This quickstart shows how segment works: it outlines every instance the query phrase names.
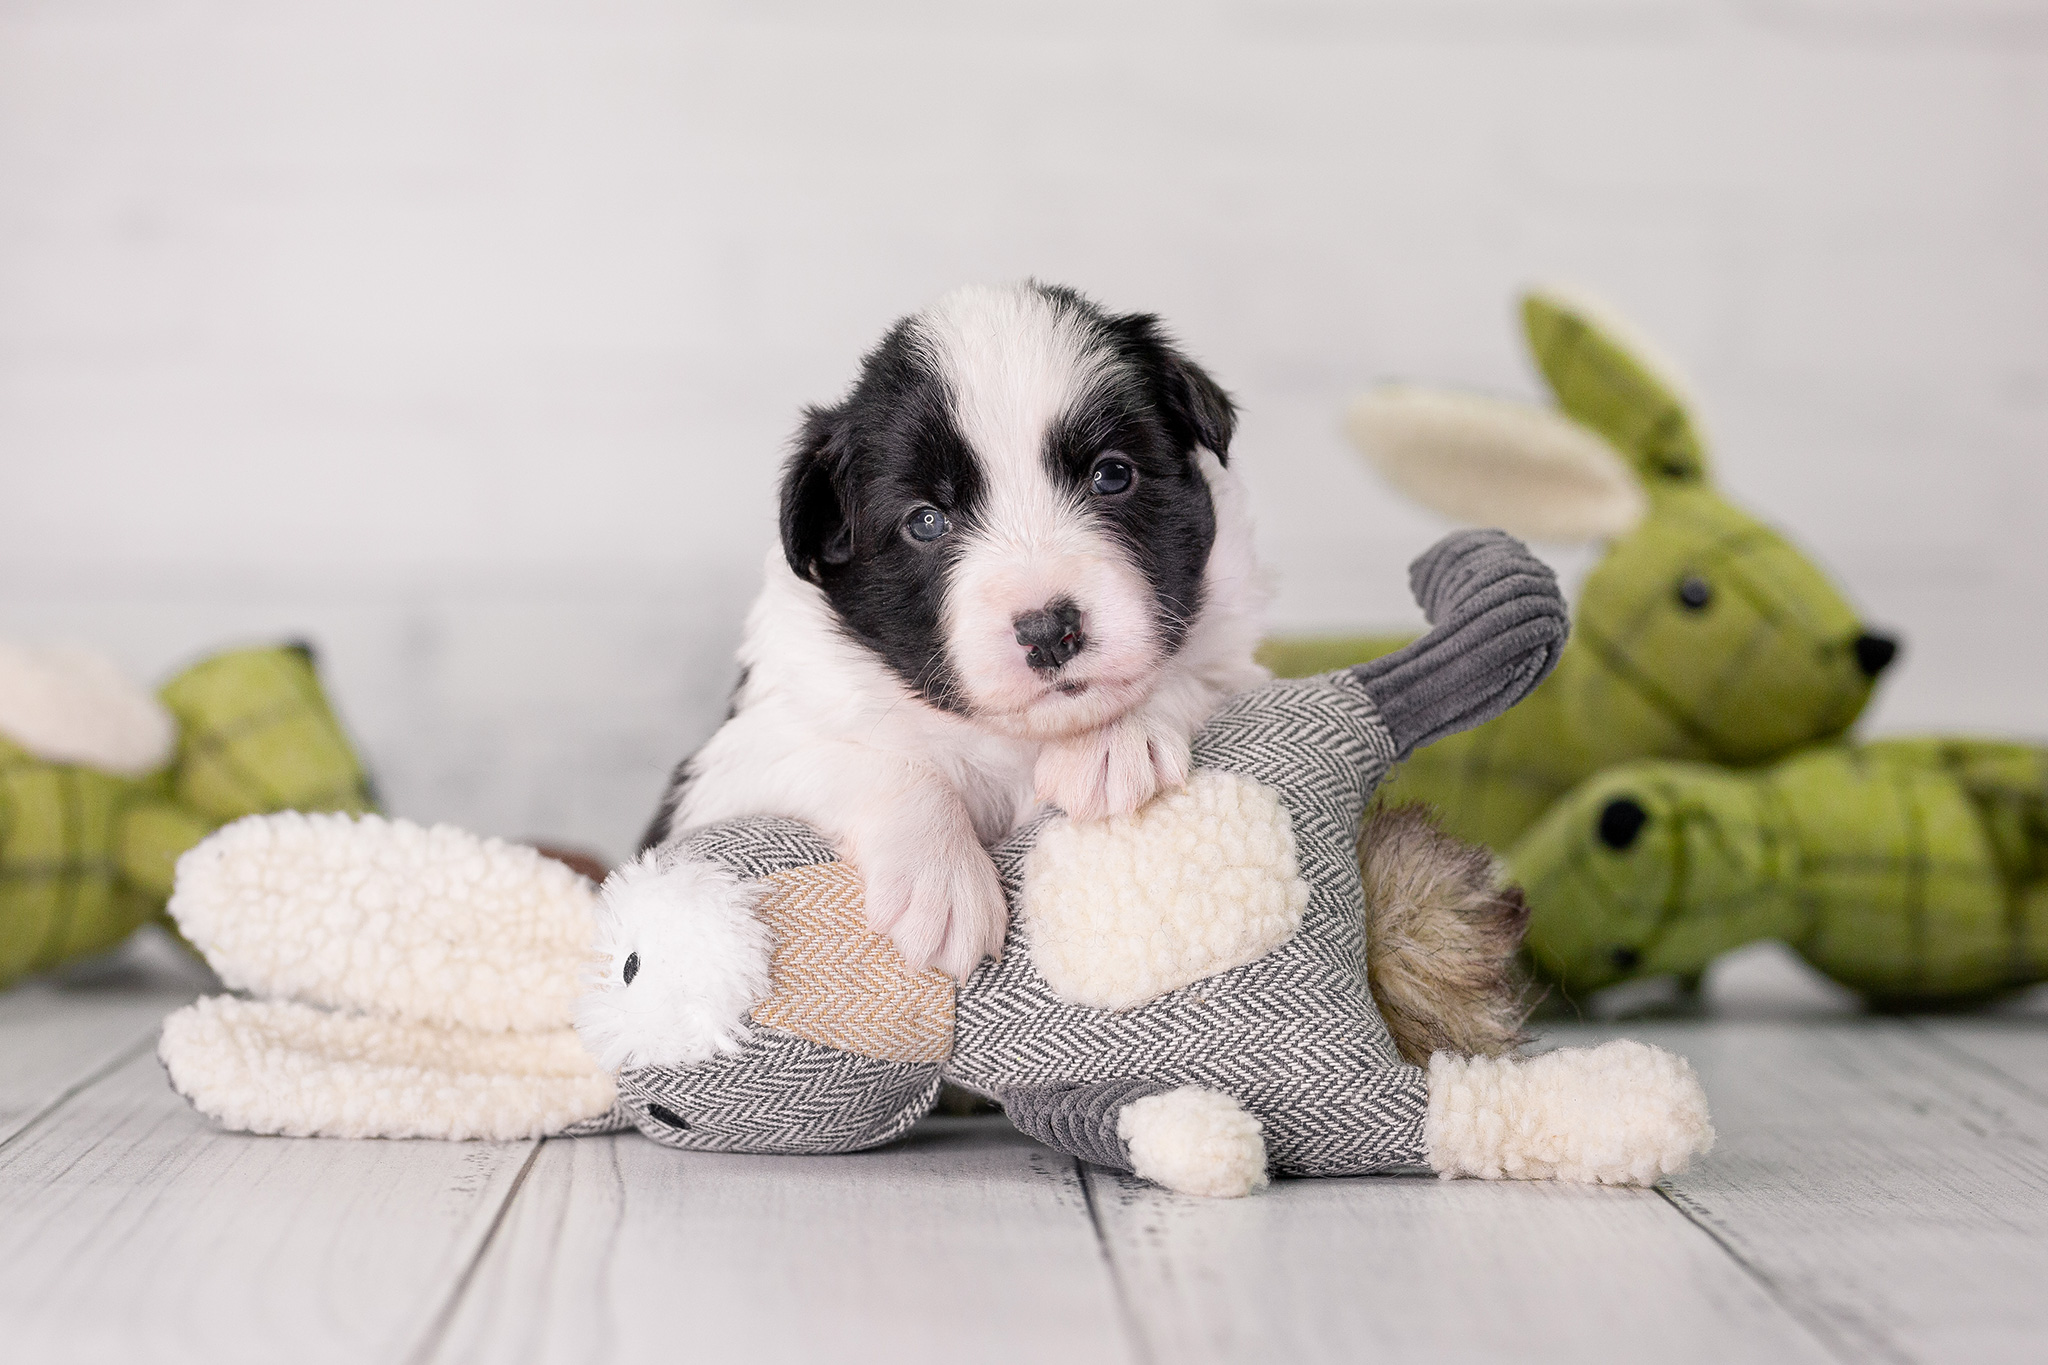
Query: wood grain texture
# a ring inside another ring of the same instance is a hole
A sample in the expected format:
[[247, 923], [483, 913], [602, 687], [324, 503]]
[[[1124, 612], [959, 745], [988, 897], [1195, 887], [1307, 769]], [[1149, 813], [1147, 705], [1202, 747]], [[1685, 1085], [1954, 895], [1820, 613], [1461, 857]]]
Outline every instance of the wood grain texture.
[[1659, 1362], [1829, 1361], [1811, 1334], [1733, 1261], [1654, 1192], [1546, 1184], [1445, 1182], [1423, 1175], [1280, 1182], [1258, 1197], [1224, 1203], [1177, 1196], [1133, 1179], [1097, 1170], [1090, 1174], [1107, 1244], [1155, 1360], [1182, 1362], [1507, 1360], [1541, 1362], [1655, 1357]]
[[0, 1147], [74, 1091], [150, 1045], [163, 1016], [191, 1000], [208, 982], [196, 964], [164, 955], [173, 951], [166, 940], [159, 944], [144, 943], [63, 975], [37, 978], [0, 993]]
[[635, 1135], [549, 1142], [477, 1271], [433, 1360], [487, 1362], [600, 1362], [889, 1360], [894, 1365], [925, 1361], [1121, 1362], [1134, 1358], [1074, 1164], [993, 1119], [935, 1119], [889, 1149], [842, 1158], [757, 1157], [669, 1151]]
[[1662, 1192], [1394, 1178], [1283, 1182], [1247, 1201], [1199, 1201], [1070, 1163], [993, 1120], [935, 1120], [891, 1149], [838, 1159], [675, 1154], [635, 1136], [505, 1145], [275, 1140], [222, 1133], [171, 1093], [147, 1048], [158, 1016], [191, 992], [191, 982], [119, 973], [0, 994], [0, 1096], [15, 1136], [0, 1142], [0, 1359], [98, 1362], [815, 1360], [819, 1359], [1105, 1361], [1592, 1359], [1980, 1362], [2039, 1359], [2048, 1323], [2048, 1029], [2040, 1018], [1706, 1020], [1548, 1029], [1545, 1046], [1636, 1035], [1692, 1057], [1714, 1103], [1718, 1148]]
[[1925, 1021], [1922, 1026], [1938, 1043], [1952, 1049], [1967, 1064], [1978, 1065], [2038, 1100], [2048, 1103], [2048, 1018], [2036, 1015], [2011, 1017], [1970, 1017]]
[[1739, 1259], [1846, 1361], [2040, 1361], [2048, 1346], [2048, 1101], [1961, 1056], [1917, 1022], [1868, 1019], [1826, 1025], [1722, 1021], [1633, 1027], [1626, 1031], [1689, 1055], [1708, 1089], [1720, 1142], [1710, 1157], [1669, 1183], [1670, 1199]]
[[153, 1055], [137, 1056], [76, 1093], [0, 1153], [0, 1356], [18, 1361], [271, 1363], [395, 1361], [416, 1347], [448, 1300], [532, 1151], [532, 1144], [291, 1140], [222, 1133], [170, 1090]]

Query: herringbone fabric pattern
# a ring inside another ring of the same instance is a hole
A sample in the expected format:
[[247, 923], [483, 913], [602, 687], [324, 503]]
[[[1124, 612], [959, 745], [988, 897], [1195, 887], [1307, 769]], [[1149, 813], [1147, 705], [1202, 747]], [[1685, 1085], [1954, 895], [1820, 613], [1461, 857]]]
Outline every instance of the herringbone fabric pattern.
[[[1261, 1120], [1274, 1170], [1302, 1174], [1358, 1173], [1419, 1161], [1427, 1085], [1422, 1071], [1402, 1064], [1365, 987], [1362, 895], [1352, 841], [1367, 800], [1396, 753], [1373, 702], [1349, 673], [1276, 683], [1239, 697], [1213, 718], [1193, 747], [1196, 765], [1243, 775], [1278, 790], [1291, 818], [1301, 874], [1312, 890], [1299, 933], [1267, 956], [1119, 1012], [1061, 1002], [1032, 965], [1021, 926], [1013, 922], [1002, 963], [984, 964], [953, 1001], [953, 1050], [944, 1070], [967, 1085], [1026, 1103], [1041, 1137], [1088, 1133], [1084, 1156], [1118, 1165], [1101, 1134], [1114, 1131], [1114, 1116], [1061, 1115], [1058, 1094], [1104, 1095], [1128, 1082], [1134, 1095], [1195, 1083], [1229, 1093]], [[690, 832], [682, 841], [689, 851], [783, 888], [777, 919], [777, 997], [755, 1012], [756, 1035], [741, 1051], [692, 1069], [647, 1068], [620, 1076], [621, 1104], [643, 1132], [678, 1147], [775, 1152], [850, 1151], [888, 1141], [921, 1116], [935, 1099], [944, 1055], [935, 1026], [901, 1059], [861, 1054], [844, 1040], [874, 1033], [877, 1018], [901, 1018], [905, 994], [929, 1008], [918, 980], [880, 972], [858, 948], [836, 955], [796, 940], [826, 931], [830, 920], [864, 935], [854, 877], [815, 833], [792, 821], [759, 819]], [[1014, 905], [1039, 831], [1038, 820], [994, 850], [997, 867]]]
[[[954, 1006], [954, 1049], [945, 1073], [1015, 1106], [1021, 1122], [1045, 1141], [1091, 1160], [1127, 1165], [1115, 1118], [1127, 1098], [1195, 1083], [1228, 1094], [1260, 1121], [1270, 1167], [1285, 1174], [1348, 1174], [1422, 1162], [1427, 1077], [1401, 1060], [1365, 984], [1363, 894], [1353, 843], [1368, 800], [1409, 738], [1482, 723], [1510, 707], [1546, 676], [1564, 636], [1564, 608], [1553, 578], [1519, 543], [1496, 531], [1450, 535], [1416, 562], [1410, 577], [1435, 630], [1374, 668], [1273, 683], [1234, 698], [1211, 719], [1192, 746], [1195, 767], [1243, 776], [1279, 793], [1302, 878], [1311, 890], [1298, 932], [1264, 956], [1120, 1011], [1064, 1003], [1032, 963], [1026, 935], [1014, 912], [1002, 962], [984, 964], [960, 990]], [[764, 1028], [744, 1050], [691, 1070], [629, 1072], [619, 1080], [624, 1102], [644, 1131], [675, 1145], [770, 1151], [834, 1151], [875, 1144], [905, 1129], [934, 1102], [940, 1066], [875, 1060]], [[817, 835], [787, 821], [750, 821], [685, 835], [688, 848], [755, 879], [832, 858]], [[1012, 907], [1017, 906], [1039, 832], [1050, 815], [1016, 834], [993, 852]], [[861, 998], [860, 964], [813, 956], [810, 971], [844, 973], [843, 1001]], [[833, 912], [851, 915], [851, 901], [841, 896]]]
[[951, 980], [936, 970], [913, 973], [891, 941], [869, 929], [864, 919], [861, 877], [849, 864], [834, 862], [787, 870], [762, 879], [766, 890], [756, 912], [776, 935], [771, 967], [773, 995], [753, 1010], [754, 1020], [811, 1041], [879, 1060], [943, 1063], [951, 1051], [955, 991]]
[[745, 880], [759, 879], [802, 866], [834, 862], [838, 857], [830, 842], [808, 825], [788, 818], [763, 816], [705, 826], [683, 832], [674, 844], [680, 855], [706, 859], [724, 866]]
[[[1211, 720], [1194, 747], [1196, 766], [1238, 773], [1279, 790], [1293, 822], [1301, 875], [1312, 888], [1301, 929], [1292, 940], [1260, 959], [1118, 1013], [1072, 1006], [1058, 1000], [1029, 959], [1021, 926], [1013, 923], [1002, 963], [984, 965], [960, 993], [952, 1074], [969, 1085], [999, 1093], [1025, 1087], [1080, 1087], [1143, 1078], [1161, 1089], [1193, 1083], [1228, 1092], [1263, 1122], [1269, 1160], [1277, 1171], [1304, 1174], [1355, 1173], [1419, 1161], [1427, 1092], [1423, 1072], [1402, 1064], [1363, 983], [1362, 898], [1352, 841], [1367, 799], [1395, 753], [1372, 702], [1347, 673], [1325, 678], [1272, 684], [1237, 698]], [[1000, 847], [996, 861], [1014, 901], [1026, 873], [1035, 827]]]
[[689, 1069], [647, 1068], [624, 1071], [618, 1079], [620, 1102], [644, 1134], [667, 1145], [684, 1149], [794, 1154], [851, 1152], [892, 1141], [934, 1105], [942, 1078], [938, 1064], [895, 1062], [863, 1057], [763, 1027], [741, 1050]]

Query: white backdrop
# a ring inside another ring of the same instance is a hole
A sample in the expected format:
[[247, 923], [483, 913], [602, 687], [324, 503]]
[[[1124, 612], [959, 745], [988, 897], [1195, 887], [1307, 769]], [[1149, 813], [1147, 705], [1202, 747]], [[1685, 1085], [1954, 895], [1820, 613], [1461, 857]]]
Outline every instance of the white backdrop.
[[882, 327], [953, 283], [1038, 274], [1165, 317], [1243, 403], [1242, 459], [1292, 627], [1407, 623], [1402, 565], [1441, 528], [1373, 483], [1336, 432], [1346, 396], [1388, 374], [1533, 392], [1510, 316], [1521, 283], [1565, 279], [1602, 293], [1683, 362], [1703, 400], [1725, 483], [1827, 562], [1870, 616], [1908, 641], [1870, 723], [2048, 734], [2041, 603], [2048, 575], [2048, 0], [1301, 0], [1297, 3], [633, 3], [598, 0], [0, 0], [0, 632], [98, 643], [147, 675], [228, 640], [289, 631], [319, 640], [338, 699], [400, 812], [512, 834], [547, 832], [624, 850], [671, 763], [719, 714], [737, 622], [772, 528], [772, 475], [800, 404], [835, 396]]

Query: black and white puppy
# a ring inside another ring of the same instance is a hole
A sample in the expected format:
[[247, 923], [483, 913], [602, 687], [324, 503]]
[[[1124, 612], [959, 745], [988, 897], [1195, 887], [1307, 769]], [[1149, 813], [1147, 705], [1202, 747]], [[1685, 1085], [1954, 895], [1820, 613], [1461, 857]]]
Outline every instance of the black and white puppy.
[[[1253, 660], [1265, 592], [1240, 483], [1227, 466], [1234, 415], [1227, 394], [1169, 342], [1151, 315], [1111, 315], [1070, 289], [1033, 284], [957, 290], [888, 332], [841, 403], [809, 412], [781, 483], [781, 544], [768, 555], [765, 585], [746, 622], [732, 716], [677, 772], [628, 879], [682, 878], [674, 894], [715, 894], [659, 849], [684, 828], [759, 813], [801, 818], [828, 834], [863, 875], [868, 919], [918, 967], [934, 964], [960, 979], [1001, 947], [1006, 903], [986, 849], [1048, 800], [1078, 818], [1112, 817], [1186, 781], [1190, 738], [1223, 699], [1267, 676]], [[611, 899], [635, 888], [616, 878]]]

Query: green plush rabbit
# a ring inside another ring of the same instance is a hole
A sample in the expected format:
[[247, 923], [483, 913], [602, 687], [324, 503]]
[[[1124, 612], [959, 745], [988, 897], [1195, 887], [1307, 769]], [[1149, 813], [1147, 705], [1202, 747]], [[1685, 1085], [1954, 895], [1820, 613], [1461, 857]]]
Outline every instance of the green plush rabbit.
[[1759, 771], [1737, 772], [1702, 764], [1649, 760], [1609, 768], [1571, 793], [1519, 840], [1506, 861], [1532, 907], [1526, 943], [1537, 967], [1575, 997], [1635, 977], [1674, 975], [1691, 984], [1716, 955], [1754, 940], [1785, 941], [1815, 967], [1883, 1008], [1969, 1003], [2011, 988], [2048, 980], [2048, 750], [2023, 744], [1951, 739], [1916, 739], [1818, 747]]
[[[1641, 345], [1590, 306], [1552, 293], [1529, 293], [1521, 302], [1531, 352], [1562, 409], [1408, 385], [1384, 388], [1360, 400], [1350, 413], [1349, 433], [1390, 481], [1425, 504], [1467, 522], [1494, 524], [1539, 540], [1607, 540], [1610, 548], [1582, 584], [1569, 644], [1553, 676], [1519, 707], [1486, 725], [1425, 747], [1405, 764], [1386, 791], [1389, 802], [1423, 800], [1439, 808], [1448, 832], [1504, 850], [1566, 791], [1609, 765], [1650, 756], [1751, 765], [1842, 734], [1866, 706], [1875, 679], [1897, 652], [1894, 640], [1867, 630], [1824, 573], [1779, 534], [1728, 501], [1712, 484], [1703, 442], [1676, 385]], [[1390, 652], [1405, 636], [1270, 641], [1264, 657], [1283, 676], [1303, 676]]]
[[243, 815], [286, 809], [366, 812], [375, 808], [361, 765], [338, 725], [304, 646], [249, 649], [217, 655], [178, 674], [153, 698], [95, 655], [75, 650], [32, 650], [0, 644], [0, 985], [113, 946], [164, 909], [178, 857], [217, 827]]

